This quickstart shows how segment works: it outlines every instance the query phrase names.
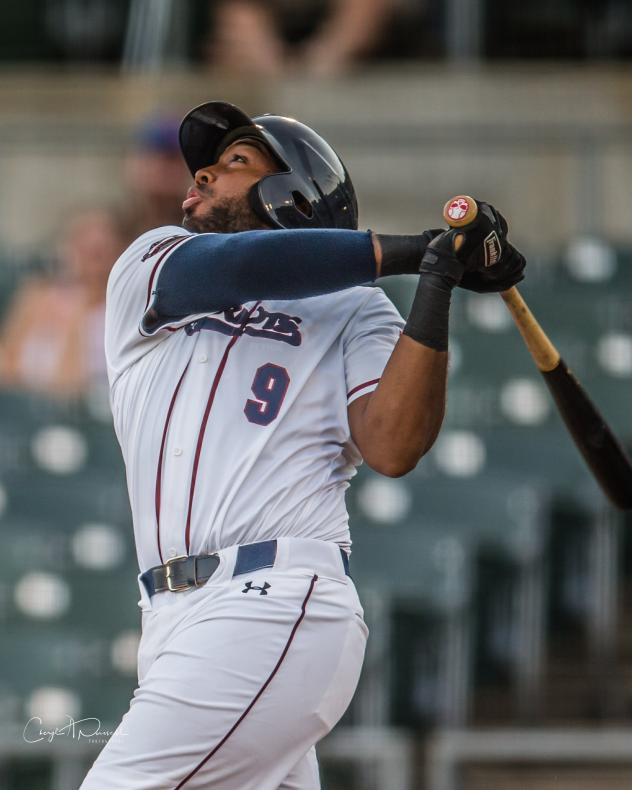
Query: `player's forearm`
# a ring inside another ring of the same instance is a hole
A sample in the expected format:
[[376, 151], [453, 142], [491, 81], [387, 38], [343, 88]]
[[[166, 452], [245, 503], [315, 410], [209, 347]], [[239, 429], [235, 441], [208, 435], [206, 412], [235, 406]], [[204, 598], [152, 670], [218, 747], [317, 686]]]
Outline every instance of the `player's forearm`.
[[412, 470], [424, 454], [432, 447], [442, 424], [445, 408], [447, 353], [434, 350], [403, 334], [394, 350], [375, 391], [359, 402], [354, 414], [354, 403], [350, 408], [350, 419], [352, 435], [367, 464], [376, 471], [389, 476], [400, 476]]

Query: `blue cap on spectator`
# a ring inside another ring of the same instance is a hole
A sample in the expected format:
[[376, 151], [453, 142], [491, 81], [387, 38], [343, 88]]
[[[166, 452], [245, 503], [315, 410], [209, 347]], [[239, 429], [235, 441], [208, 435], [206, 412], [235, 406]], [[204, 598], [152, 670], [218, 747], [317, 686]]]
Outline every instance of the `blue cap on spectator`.
[[168, 115], [153, 115], [142, 122], [135, 135], [137, 147], [150, 151], [168, 153], [180, 153], [178, 134], [180, 123], [179, 119]]

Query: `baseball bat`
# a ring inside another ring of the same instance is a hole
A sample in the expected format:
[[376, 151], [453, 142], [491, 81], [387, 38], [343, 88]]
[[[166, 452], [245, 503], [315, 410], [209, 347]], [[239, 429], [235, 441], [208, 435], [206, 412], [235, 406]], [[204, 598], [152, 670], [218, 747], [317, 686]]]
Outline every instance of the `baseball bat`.
[[[599, 411], [538, 322], [515, 286], [500, 293], [519, 330], [526, 345], [552, 396], [571, 436], [604, 493], [617, 508], [624, 510], [632, 509], [632, 462]], [[466, 195], [460, 195], [446, 202], [443, 213], [444, 219], [450, 227], [464, 230], [475, 221], [478, 213], [478, 205], [474, 199]], [[455, 244], [457, 251], [464, 240], [464, 236], [456, 236]]]

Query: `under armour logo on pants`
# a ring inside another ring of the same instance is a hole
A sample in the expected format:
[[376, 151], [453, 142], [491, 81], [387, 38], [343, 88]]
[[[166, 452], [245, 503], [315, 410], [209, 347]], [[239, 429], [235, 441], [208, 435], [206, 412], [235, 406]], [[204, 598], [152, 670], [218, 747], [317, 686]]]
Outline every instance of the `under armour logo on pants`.
[[258, 590], [260, 595], [268, 595], [267, 590], [272, 586], [268, 583], [264, 582], [263, 586], [258, 586], [254, 585], [251, 581], [245, 582], [245, 589], [242, 590], [242, 593], [246, 593], [252, 590]]

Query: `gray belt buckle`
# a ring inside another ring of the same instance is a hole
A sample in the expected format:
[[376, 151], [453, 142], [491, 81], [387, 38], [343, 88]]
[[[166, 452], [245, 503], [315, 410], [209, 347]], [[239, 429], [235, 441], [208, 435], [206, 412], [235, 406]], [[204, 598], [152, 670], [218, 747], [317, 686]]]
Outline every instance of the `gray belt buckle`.
[[[166, 572], [166, 579], [168, 590], [172, 592], [178, 592], [190, 589], [190, 585], [187, 580], [183, 583], [175, 584], [172, 575], [172, 564], [180, 560], [184, 560], [188, 559], [187, 555], [178, 555], [167, 560], [165, 564]], [[194, 569], [195, 583], [197, 587], [196, 563], [194, 561]]]

